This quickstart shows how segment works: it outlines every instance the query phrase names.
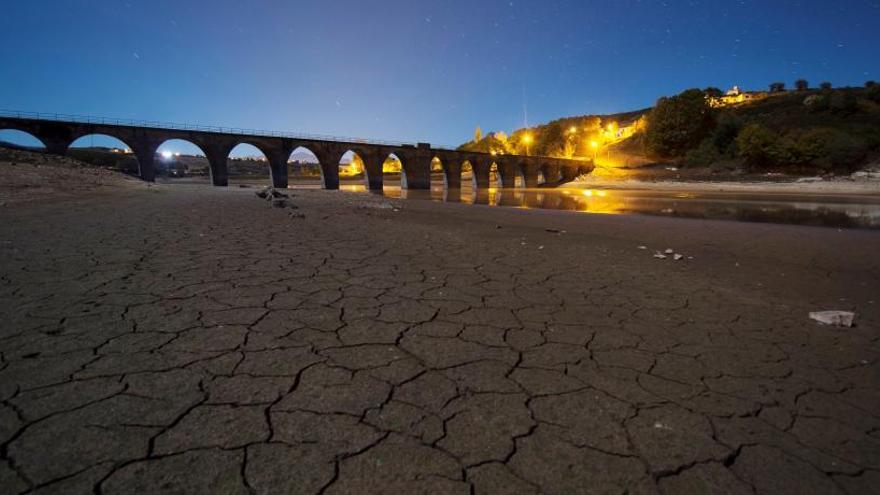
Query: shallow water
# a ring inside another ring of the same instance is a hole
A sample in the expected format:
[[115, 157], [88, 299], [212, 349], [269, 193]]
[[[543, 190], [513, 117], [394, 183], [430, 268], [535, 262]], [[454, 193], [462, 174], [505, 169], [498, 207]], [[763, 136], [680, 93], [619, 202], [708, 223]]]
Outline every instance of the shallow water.
[[[790, 224], [845, 228], [880, 229], [880, 196], [771, 194], [763, 193], [694, 192], [623, 189], [588, 189], [571, 186], [552, 189], [504, 189], [492, 187], [476, 192], [463, 180], [464, 186], [461, 190], [448, 190], [439, 184], [428, 191], [401, 190], [398, 183], [386, 181], [382, 194], [387, 197], [519, 208], [533, 208], [563, 210], [593, 214], [631, 214], [768, 223]], [[362, 183], [343, 182], [339, 188], [346, 192], [368, 193]], [[236, 180], [238, 185], [265, 186], [269, 178]], [[292, 183], [290, 188], [320, 188], [319, 179], [313, 181]], [[185, 179], [169, 182], [184, 182], [189, 181]]]
[[[588, 189], [573, 187], [550, 189], [508, 189], [492, 188], [474, 193], [473, 189], [465, 187], [460, 190], [448, 190], [441, 186], [427, 191], [417, 191], [402, 189], [398, 186], [386, 184], [383, 193], [387, 197], [519, 208], [535, 208], [572, 211], [593, 214], [634, 214], [692, 218], [806, 225], [845, 228], [880, 229], [880, 197], [856, 196], [811, 196], [784, 194], [756, 194], [709, 192], [704, 193], [640, 190], [606, 189]], [[367, 193], [364, 185], [341, 185], [343, 191]]]

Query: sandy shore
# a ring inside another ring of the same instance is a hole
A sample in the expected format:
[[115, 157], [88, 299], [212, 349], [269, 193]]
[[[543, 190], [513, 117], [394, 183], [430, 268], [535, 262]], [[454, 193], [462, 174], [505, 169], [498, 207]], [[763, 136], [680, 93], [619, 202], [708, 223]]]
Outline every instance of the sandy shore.
[[[606, 216], [401, 200], [331, 191], [296, 191], [294, 209], [271, 208], [250, 189], [161, 184], [150, 188], [109, 187], [56, 200], [13, 202], [0, 209], [0, 480], [5, 493], [128, 493], [154, 490], [223, 493], [869, 493], [880, 484], [880, 309], [880, 232], [632, 216]], [[856, 327], [843, 329], [817, 325], [806, 314], [822, 308], [856, 311]], [[652, 257], [668, 247], [686, 256], [680, 261]]]

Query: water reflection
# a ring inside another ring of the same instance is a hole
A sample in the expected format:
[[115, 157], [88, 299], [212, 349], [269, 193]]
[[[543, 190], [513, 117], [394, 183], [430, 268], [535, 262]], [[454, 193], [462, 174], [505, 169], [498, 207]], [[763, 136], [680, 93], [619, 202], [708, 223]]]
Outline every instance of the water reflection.
[[[383, 193], [387, 197], [521, 208], [540, 208], [600, 214], [639, 214], [706, 219], [717, 219], [753, 222], [780, 223], [848, 228], [880, 228], [880, 197], [848, 197], [726, 193], [667, 192], [660, 191], [583, 189], [574, 187], [551, 189], [503, 189], [494, 187], [477, 190], [465, 185], [460, 189], [433, 188], [429, 191], [401, 190], [398, 186], [386, 184]], [[354, 192], [365, 191], [364, 185], [342, 185], [343, 190]]]

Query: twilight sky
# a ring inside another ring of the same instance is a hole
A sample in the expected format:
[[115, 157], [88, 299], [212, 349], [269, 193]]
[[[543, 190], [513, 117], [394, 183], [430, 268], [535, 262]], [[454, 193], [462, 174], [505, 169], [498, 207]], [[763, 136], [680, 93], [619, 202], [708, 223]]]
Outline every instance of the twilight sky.
[[477, 124], [487, 131], [522, 127], [524, 99], [531, 125], [563, 116], [624, 111], [650, 106], [659, 96], [704, 86], [762, 88], [776, 79], [791, 83], [802, 76], [814, 84], [827, 79], [837, 85], [857, 85], [880, 77], [877, 35], [880, 31], [880, 0], [804, 1], [503, 0], [263, 1], [191, 0], [5, 0], [0, 19], [0, 108], [207, 124], [454, 145], [470, 139]]

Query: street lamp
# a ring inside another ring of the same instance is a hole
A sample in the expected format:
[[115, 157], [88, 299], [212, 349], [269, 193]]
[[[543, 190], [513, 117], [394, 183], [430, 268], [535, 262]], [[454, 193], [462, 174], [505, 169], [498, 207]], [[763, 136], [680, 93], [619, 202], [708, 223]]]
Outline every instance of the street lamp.
[[526, 133], [528, 134], [524, 134], [523, 141], [526, 145], [526, 155], [530, 155], [530, 145], [533, 139], [531, 135], [531, 134]]
[[595, 163], [598, 147], [599, 147], [599, 143], [595, 140], [591, 140], [590, 142], [590, 146], [593, 151], [593, 159]]

